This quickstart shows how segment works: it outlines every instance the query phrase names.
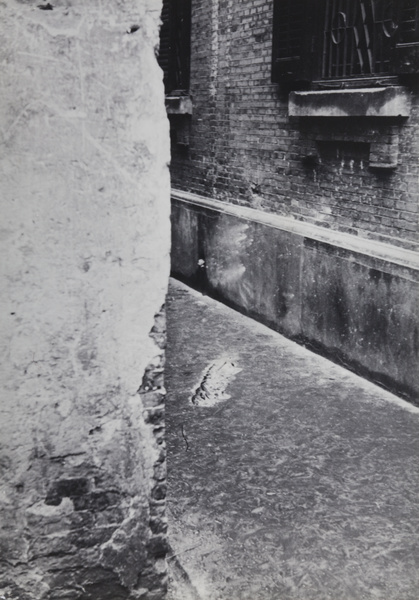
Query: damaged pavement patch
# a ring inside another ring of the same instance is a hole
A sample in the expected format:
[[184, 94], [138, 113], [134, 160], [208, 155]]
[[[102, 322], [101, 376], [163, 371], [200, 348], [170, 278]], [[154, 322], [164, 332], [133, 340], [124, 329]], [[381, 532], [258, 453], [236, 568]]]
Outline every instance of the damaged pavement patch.
[[237, 367], [237, 363], [235, 359], [221, 358], [212, 363], [205, 369], [199, 386], [194, 391], [191, 398], [191, 402], [196, 406], [203, 407], [211, 407], [232, 397], [225, 392], [227, 387], [242, 369]]

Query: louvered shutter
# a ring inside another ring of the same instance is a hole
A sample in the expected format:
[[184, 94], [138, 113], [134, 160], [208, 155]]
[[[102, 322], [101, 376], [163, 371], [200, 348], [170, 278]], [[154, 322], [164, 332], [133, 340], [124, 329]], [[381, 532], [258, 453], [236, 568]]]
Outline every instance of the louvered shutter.
[[177, 92], [184, 94], [188, 92], [189, 86], [190, 58], [191, 0], [163, 0], [163, 4], [161, 16], [162, 22], [160, 33], [160, 43], [158, 61], [164, 73], [164, 81], [166, 94]]
[[318, 22], [318, 14], [321, 7], [319, 3], [308, 0], [275, 0], [274, 5], [273, 32], [272, 77], [273, 82], [290, 81], [311, 81], [315, 75], [315, 66], [314, 56], [317, 50], [318, 42], [316, 34], [316, 26]]
[[171, 56], [172, 62], [170, 66], [172, 91], [175, 90], [185, 94], [189, 91], [190, 69], [190, 46], [191, 24], [191, 0], [172, 0], [171, 12], [172, 32], [172, 49]]

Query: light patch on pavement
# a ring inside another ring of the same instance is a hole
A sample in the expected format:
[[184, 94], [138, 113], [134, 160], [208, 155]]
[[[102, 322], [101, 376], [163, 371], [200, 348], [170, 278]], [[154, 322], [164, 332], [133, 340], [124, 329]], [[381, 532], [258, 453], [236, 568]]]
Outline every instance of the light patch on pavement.
[[211, 362], [209, 366], [205, 369], [201, 378], [198, 386], [194, 388], [190, 401], [196, 406], [203, 407], [211, 407], [223, 401], [228, 400], [231, 396], [226, 393], [226, 389], [229, 384], [242, 369], [238, 367], [236, 359], [222, 357], [215, 361]]

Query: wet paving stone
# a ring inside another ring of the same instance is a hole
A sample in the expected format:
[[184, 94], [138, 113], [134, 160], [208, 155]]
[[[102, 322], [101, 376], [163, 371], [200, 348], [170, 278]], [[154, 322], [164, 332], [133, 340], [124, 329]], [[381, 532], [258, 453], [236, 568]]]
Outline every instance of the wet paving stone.
[[[355, 600], [365, 599], [416, 600], [419, 596], [419, 410], [385, 391], [297, 345], [274, 332], [173, 280], [168, 294], [167, 403], [168, 498], [171, 580], [170, 600]], [[235, 365], [234, 377], [226, 378], [221, 400], [207, 405], [190, 401], [210, 366], [230, 360]]]

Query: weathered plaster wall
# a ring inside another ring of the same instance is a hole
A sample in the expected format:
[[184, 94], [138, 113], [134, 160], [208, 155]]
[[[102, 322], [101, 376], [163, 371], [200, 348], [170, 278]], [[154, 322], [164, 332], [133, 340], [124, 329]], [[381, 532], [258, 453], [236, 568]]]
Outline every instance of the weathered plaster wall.
[[8, 0], [0, 4], [0, 128], [2, 304], [0, 438], [0, 508], [1, 512], [0, 591], [6, 598], [15, 600], [163, 598], [165, 582], [163, 391], [161, 375], [164, 341], [164, 304], [169, 266], [169, 140], [161, 73], [155, 59], [161, 0], [52, 0], [51, 4], [34, 0]]

